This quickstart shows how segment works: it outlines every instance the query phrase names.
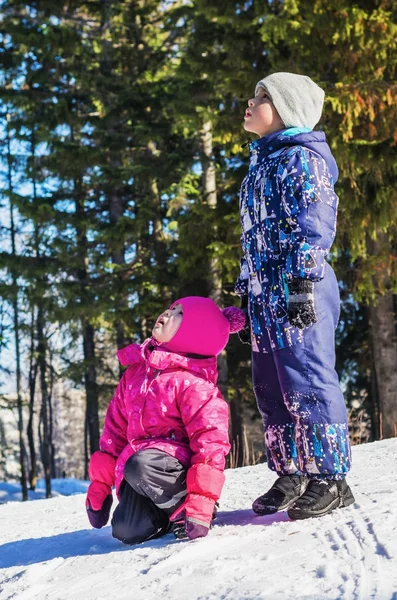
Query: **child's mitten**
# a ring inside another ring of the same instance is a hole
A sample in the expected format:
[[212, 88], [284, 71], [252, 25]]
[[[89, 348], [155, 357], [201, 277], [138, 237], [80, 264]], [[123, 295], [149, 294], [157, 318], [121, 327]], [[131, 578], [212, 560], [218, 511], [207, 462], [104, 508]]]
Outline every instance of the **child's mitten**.
[[208, 534], [215, 511], [216, 502], [219, 498], [225, 479], [224, 473], [213, 467], [207, 464], [198, 463], [190, 467], [187, 474], [187, 486], [188, 494], [182, 505], [171, 515], [170, 520], [176, 523], [174, 530], [176, 537], [185, 537], [182, 533], [184, 528], [186, 536], [190, 539], [195, 539], [199, 537], [204, 537]]
[[171, 515], [170, 520], [175, 523], [173, 529], [175, 537], [180, 539], [186, 537], [190, 539], [194, 539], [207, 536], [212, 522], [215, 505], [215, 500], [198, 494], [188, 494], [184, 503]]
[[89, 475], [91, 482], [87, 492], [86, 507], [88, 518], [93, 527], [99, 529], [106, 525], [109, 519], [111, 506], [113, 501], [111, 488], [114, 484], [116, 459], [110, 455], [103, 452], [99, 451], [94, 453], [91, 457], [89, 468]]
[[308, 279], [292, 278], [288, 284], [289, 293], [288, 302], [288, 318], [291, 325], [296, 327], [299, 329], [304, 329], [317, 322], [317, 318], [314, 305], [314, 283]]
[[93, 482], [89, 487], [86, 502], [86, 509], [88, 518], [90, 523], [93, 528], [99, 529], [105, 526], [108, 522], [110, 514], [110, 510], [112, 505], [113, 500], [111, 492], [111, 488], [107, 488], [106, 495], [101, 507], [97, 510], [94, 509], [90, 497], [93, 493], [93, 487], [99, 485], [104, 485], [97, 482]]

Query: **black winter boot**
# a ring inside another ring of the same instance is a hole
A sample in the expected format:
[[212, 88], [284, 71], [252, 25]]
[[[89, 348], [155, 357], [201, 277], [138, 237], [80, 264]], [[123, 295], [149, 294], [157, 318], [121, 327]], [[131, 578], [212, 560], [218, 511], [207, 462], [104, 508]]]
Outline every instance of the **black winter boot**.
[[311, 479], [308, 484], [305, 493], [300, 496], [288, 511], [288, 515], [291, 519], [296, 520], [322, 516], [332, 512], [334, 509], [346, 507], [354, 503], [355, 499], [345, 479], [339, 480], [325, 480]]
[[286, 510], [305, 492], [308, 482], [308, 478], [296, 475], [284, 475], [279, 476], [267, 493], [257, 498], [253, 503], [252, 508], [255, 513], [261, 515], [267, 515]]

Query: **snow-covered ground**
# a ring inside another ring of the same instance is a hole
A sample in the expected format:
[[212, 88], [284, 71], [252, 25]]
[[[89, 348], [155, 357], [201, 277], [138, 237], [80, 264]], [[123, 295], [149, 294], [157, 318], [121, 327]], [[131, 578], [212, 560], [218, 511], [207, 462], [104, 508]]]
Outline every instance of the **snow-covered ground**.
[[[285, 513], [270, 517], [256, 517], [249, 508], [254, 497], [268, 488], [275, 476], [263, 465], [227, 471], [227, 481], [221, 500], [221, 510], [215, 526], [207, 538], [194, 541], [176, 541], [171, 534], [160, 539], [127, 548], [112, 538], [109, 526], [99, 531], [89, 527], [84, 508], [84, 482], [55, 483], [54, 487], [61, 495], [50, 499], [24, 503], [12, 501], [0, 506], [0, 600], [67, 600], [128, 600], [251, 600], [258, 599], [283, 600], [397, 600], [397, 438], [353, 448], [354, 466], [348, 480], [356, 497], [356, 505], [321, 518], [295, 522], [289, 521]], [[1, 503], [13, 488], [0, 483]]]

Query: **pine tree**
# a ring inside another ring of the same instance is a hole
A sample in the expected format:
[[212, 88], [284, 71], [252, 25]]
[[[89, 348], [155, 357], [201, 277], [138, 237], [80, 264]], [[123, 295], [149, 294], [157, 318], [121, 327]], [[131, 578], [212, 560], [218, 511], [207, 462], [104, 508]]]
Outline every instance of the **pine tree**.
[[[240, 253], [237, 203], [238, 177], [234, 178], [232, 160], [242, 164], [240, 143], [243, 109], [237, 100], [246, 97], [252, 69], [251, 52], [258, 52], [256, 57], [259, 68], [266, 62], [259, 48], [259, 38], [245, 36], [252, 25], [253, 9], [241, 17], [238, 13], [238, 3], [222, 3], [218, 5], [202, 0], [190, 5], [183, 5], [176, 9], [173, 16], [183, 22], [185, 34], [180, 60], [174, 81], [175, 91], [174, 109], [184, 122], [195, 148], [194, 170], [183, 179], [176, 195], [170, 202], [170, 211], [175, 218], [177, 235], [177, 257], [180, 295], [210, 295], [221, 306], [235, 303], [232, 292], [237, 274]], [[219, 383], [224, 397], [231, 402], [231, 432], [234, 446], [239, 449], [235, 464], [244, 464], [242, 407], [235, 369], [230, 376], [226, 351], [218, 359]]]
[[21, 327], [19, 311], [19, 291], [18, 274], [15, 263], [18, 258], [16, 224], [16, 212], [14, 202], [13, 161], [14, 157], [11, 148], [10, 115], [7, 111], [6, 115], [5, 134], [5, 145], [7, 161], [7, 194], [9, 199], [10, 225], [10, 254], [13, 264], [10, 270], [10, 286], [11, 290], [10, 299], [12, 306], [16, 369], [15, 373], [18, 419], [19, 449], [19, 458], [21, 473], [20, 477], [23, 501], [28, 501], [26, 457], [24, 428], [22, 390], [21, 379]]

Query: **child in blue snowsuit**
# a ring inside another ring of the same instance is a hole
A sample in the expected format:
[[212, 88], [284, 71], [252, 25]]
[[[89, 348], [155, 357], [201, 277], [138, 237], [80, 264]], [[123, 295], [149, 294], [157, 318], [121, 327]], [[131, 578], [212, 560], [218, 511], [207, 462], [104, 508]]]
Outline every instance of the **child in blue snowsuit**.
[[263, 418], [268, 465], [279, 476], [269, 491], [254, 501], [253, 510], [260, 515], [288, 509], [289, 518], [298, 519], [320, 516], [353, 503], [354, 497], [345, 479], [351, 460], [346, 408], [335, 368], [335, 331], [339, 317], [340, 303], [337, 279], [326, 258], [335, 237], [338, 198], [333, 190], [339, 172], [323, 132], [312, 130], [321, 117], [324, 93], [309, 77], [288, 73], [275, 73], [258, 82], [254, 98], [249, 99], [245, 117], [244, 129], [259, 135], [259, 139], [250, 143], [250, 169], [242, 184], [240, 194], [243, 257], [236, 289], [248, 311], [251, 329], [253, 384], [258, 406]]

